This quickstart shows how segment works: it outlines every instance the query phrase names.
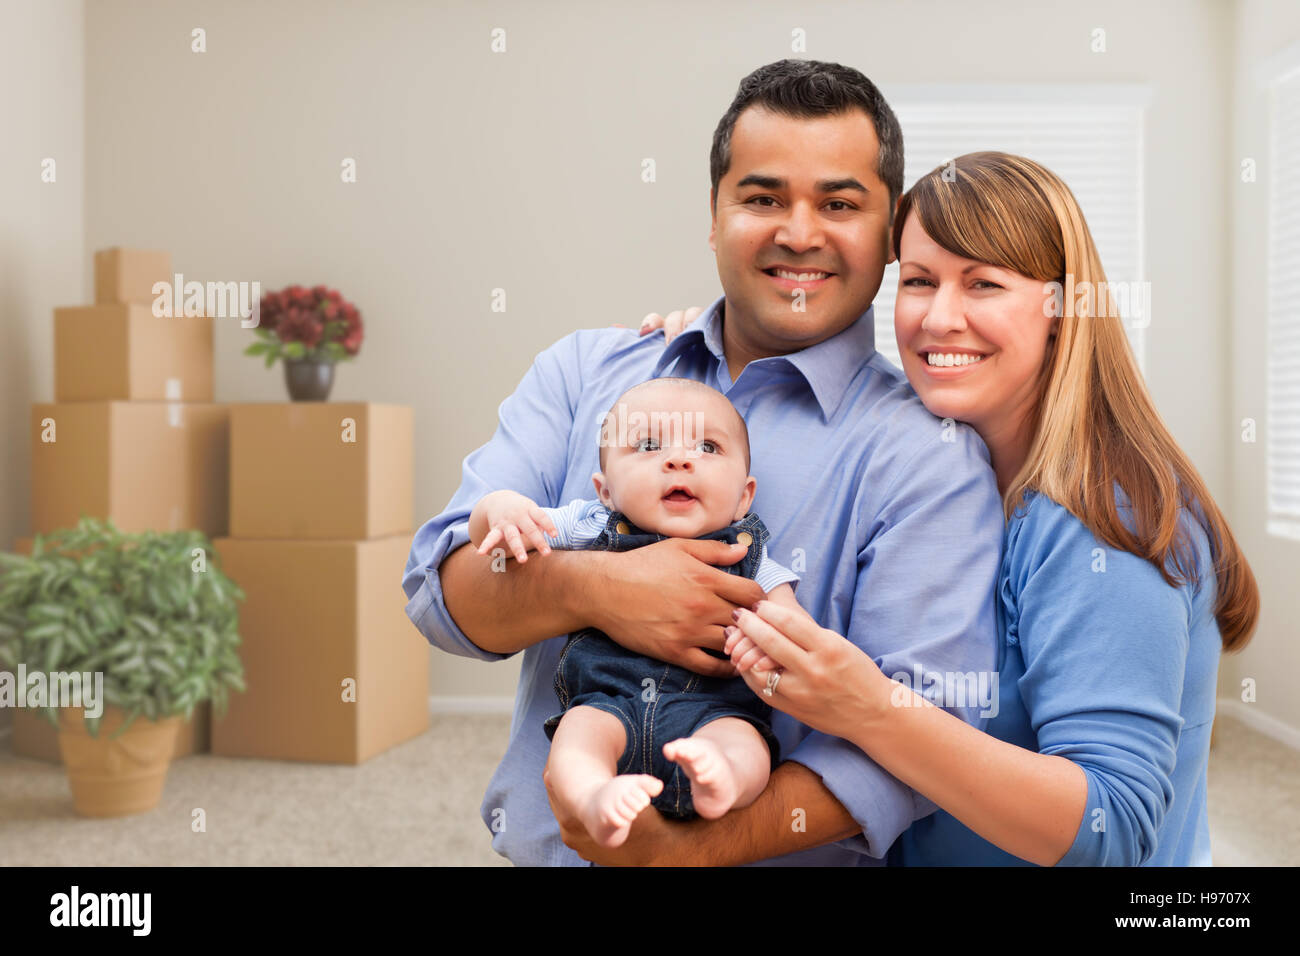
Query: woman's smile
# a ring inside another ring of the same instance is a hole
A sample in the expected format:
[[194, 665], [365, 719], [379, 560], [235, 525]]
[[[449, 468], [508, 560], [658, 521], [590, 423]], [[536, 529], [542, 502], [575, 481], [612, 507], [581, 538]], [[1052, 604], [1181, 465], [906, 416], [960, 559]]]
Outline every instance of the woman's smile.
[[936, 348], [919, 351], [923, 372], [930, 377], [939, 380], [948, 380], [964, 377], [986, 363], [991, 353], [955, 349], [949, 350]]

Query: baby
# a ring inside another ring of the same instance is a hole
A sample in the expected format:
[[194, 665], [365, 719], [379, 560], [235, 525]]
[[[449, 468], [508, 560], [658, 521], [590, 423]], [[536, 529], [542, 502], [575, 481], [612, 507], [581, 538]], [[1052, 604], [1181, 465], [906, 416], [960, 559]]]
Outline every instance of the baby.
[[[556, 799], [572, 810], [599, 844], [621, 846], [637, 816], [650, 804], [669, 816], [716, 818], [756, 800], [778, 759], [778, 744], [770, 729], [771, 709], [739, 677], [712, 678], [629, 651], [593, 627], [570, 634], [557, 666], [555, 689], [564, 712], [547, 720], [544, 730], [551, 739], [550, 780]], [[576, 499], [562, 508], [545, 508], [512, 491], [496, 491], [479, 500], [470, 517], [469, 534], [481, 555], [503, 542], [522, 563], [531, 549], [544, 556], [553, 548], [625, 551], [672, 537], [713, 539], [746, 546], [747, 555], [723, 571], [753, 578], [770, 599], [797, 609], [793, 586], [800, 578], [766, 556], [767, 528], [749, 508], [756, 492], [745, 422], [722, 392], [689, 378], [658, 378], [633, 387], [622, 395], [603, 421], [599, 453], [600, 469], [592, 478], [599, 501]]]

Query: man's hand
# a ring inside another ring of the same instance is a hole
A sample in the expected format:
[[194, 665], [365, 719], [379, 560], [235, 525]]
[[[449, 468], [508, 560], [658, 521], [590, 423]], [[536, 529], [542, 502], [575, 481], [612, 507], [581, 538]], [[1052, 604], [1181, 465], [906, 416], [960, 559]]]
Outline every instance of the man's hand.
[[678, 848], [675, 841], [688, 831], [690, 824], [668, 820], [652, 806], [646, 808], [632, 824], [628, 840], [618, 848], [611, 849], [596, 842], [576, 815], [558, 800], [550, 784], [549, 763], [543, 777], [552, 811], [559, 825], [563, 842], [586, 860], [605, 866], [623, 865], [627, 866], [680, 865], [686, 861], [673, 857]]
[[[627, 839], [619, 848], [605, 848], [592, 839], [580, 821], [557, 804], [546, 773], [542, 776], [564, 843], [585, 859], [599, 865], [734, 866], [801, 851], [853, 836], [862, 829], [813, 771], [795, 762], [786, 762], [777, 767], [762, 794], [750, 806], [733, 810], [718, 820], [694, 819], [678, 821], [666, 818], [652, 806], [643, 811], [633, 824]], [[800, 826], [792, 825], [797, 816]]]
[[689, 669], [701, 675], [726, 678], [739, 674], [730, 661], [712, 657], [705, 648], [721, 652], [725, 643], [724, 628], [733, 623], [732, 611], [737, 607], [748, 608], [766, 597], [761, 587], [751, 579], [728, 573], [710, 565], [732, 565], [747, 553], [743, 545], [730, 545], [721, 541], [672, 538], [630, 551], [610, 553], [586, 586], [592, 624], [631, 651]]
[[703, 648], [723, 651], [723, 627], [731, 624], [734, 607], [751, 607], [764, 597], [761, 587], [752, 580], [709, 566], [734, 564], [746, 554], [745, 547], [714, 540], [669, 539], [627, 552], [589, 550], [553, 552], [545, 561], [512, 562], [505, 573], [498, 573], [468, 543], [450, 554], [438, 568], [449, 613], [468, 638], [480, 648], [499, 654], [514, 653], [549, 638], [593, 625], [632, 651], [679, 665], [706, 676], [733, 677], [739, 673], [728, 659], [710, 656]]

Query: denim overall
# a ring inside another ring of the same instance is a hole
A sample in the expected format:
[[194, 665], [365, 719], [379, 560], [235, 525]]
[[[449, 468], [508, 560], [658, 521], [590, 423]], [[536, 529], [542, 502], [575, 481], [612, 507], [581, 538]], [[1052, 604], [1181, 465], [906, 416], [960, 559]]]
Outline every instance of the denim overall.
[[[689, 780], [678, 765], [661, 754], [664, 743], [693, 734], [698, 728], [722, 717], [738, 717], [753, 724], [768, 744], [773, 769], [779, 760], [779, 745], [770, 728], [771, 708], [747, 686], [742, 677], [714, 678], [629, 651], [595, 628], [587, 628], [571, 634], [558, 662], [554, 686], [563, 710], [580, 705], [602, 709], [622, 719], [626, 732], [626, 746], [617, 767], [617, 774], [641, 773], [653, 775], [664, 782], [664, 789], [651, 802], [660, 812], [673, 817], [694, 817]], [[717, 566], [720, 570], [754, 579], [769, 532], [757, 515], [752, 512], [730, 526], [699, 536], [699, 540], [719, 540], [749, 544], [746, 556], [731, 566]], [[590, 550], [626, 551], [653, 544], [669, 536], [641, 531], [620, 512], [613, 512]], [[552, 739], [563, 713], [549, 718], [544, 725], [547, 737]]]

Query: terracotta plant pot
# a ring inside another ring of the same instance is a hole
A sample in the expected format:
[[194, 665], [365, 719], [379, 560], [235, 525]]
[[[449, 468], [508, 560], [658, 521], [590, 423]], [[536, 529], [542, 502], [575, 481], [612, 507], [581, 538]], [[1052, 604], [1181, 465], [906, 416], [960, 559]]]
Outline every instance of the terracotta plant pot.
[[155, 722], [139, 714], [122, 736], [111, 739], [124, 720], [125, 712], [115, 707], [106, 707], [96, 737], [91, 737], [86, 729], [82, 710], [66, 708], [59, 713], [59, 746], [72, 791], [75, 808], [80, 815], [92, 817], [114, 817], [146, 812], [158, 806], [181, 720], [177, 715]]
[[287, 388], [293, 401], [327, 401], [334, 379], [334, 362], [317, 361], [306, 359], [285, 359], [284, 363]]

